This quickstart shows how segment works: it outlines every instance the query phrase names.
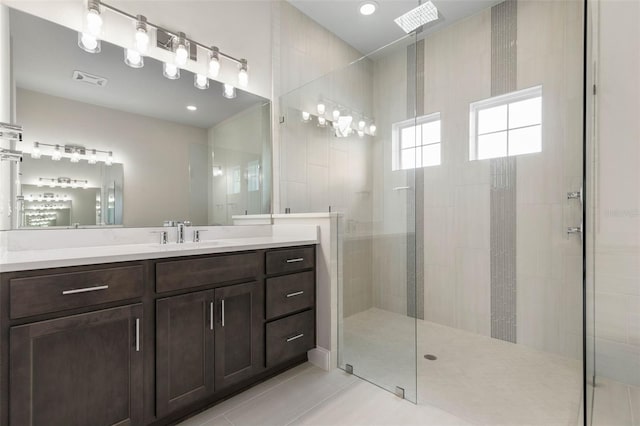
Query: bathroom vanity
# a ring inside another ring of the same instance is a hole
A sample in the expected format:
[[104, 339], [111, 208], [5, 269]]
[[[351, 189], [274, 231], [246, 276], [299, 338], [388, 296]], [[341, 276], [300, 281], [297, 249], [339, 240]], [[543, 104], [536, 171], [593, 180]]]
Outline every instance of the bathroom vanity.
[[11, 425], [127, 425], [172, 424], [282, 371], [307, 360], [307, 351], [315, 347], [315, 244], [299, 241], [288, 244], [251, 244], [244, 250], [239, 242], [229, 253], [218, 247], [215, 254], [173, 255], [168, 253], [131, 261], [11, 271], [0, 274], [1, 389], [1, 423]]

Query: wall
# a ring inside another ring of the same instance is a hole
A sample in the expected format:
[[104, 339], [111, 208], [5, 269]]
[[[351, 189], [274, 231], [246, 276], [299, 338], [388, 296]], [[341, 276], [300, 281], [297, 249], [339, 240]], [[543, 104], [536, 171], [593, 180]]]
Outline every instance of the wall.
[[113, 150], [114, 161], [124, 165], [124, 206], [123, 219], [125, 226], [159, 226], [166, 219], [189, 219], [191, 215], [189, 193], [189, 149], [192, 144], [207, 145], [207, 130], [164, 121], [19, 89], [17, 93], [17, 116], [21, 124], [29, 129], [28, 138], [21, 143], [25, 152], [29, 153], [34, 141], [55, 144], [75, 143], [102, 150]]
[[[240, 1], [227, 0], [205, 1], [167, 1], [155, 0], [145, 1], [114, 0], [106, 2], [134, 15], [139, 14], [145, 15], [149, 21], [177, 31], [183, 31], [189, 37], [206, 45], [216, 45], [224, 52], [238, 58], [244, 58], [248, 60], [250, 75], [248, 91], [266, 98], [271, 98], [271, 2], [246, 0]], [[76, 30], [81, 30], [85, 0], [5, 0], [6, 5], [49, 20]], [[103, 39], [121, 46], [131, 45], [131, 22], [112, 13], [105, 13], [105, 19]], [[219, 81], [237, 85], [237, 64], [223, 61]], [[162, 60], [168, 60], [168, 52], [153, 47], [149, 52], [149, 56]], [[186, 68], [194, 73], [198, 71], [198, 65], [190, 62]], [[204, 67], [205, 55], [201, 55], [203, 62], [199, 65]]]
[[[594, 14], [599, 21], [595, 33], [595, 67], [597, 94], [594, 99], [596, 111], [593, 168], [589, 170], [595, 183], [591, 198], [595, 221], [592, 236], [595, 240], [595, 323], [596, 375], [635, 385], [640, 386], [640, 170], [640, 77], [640, 3], [632, 1], [599, 1], [594, 4]], [[594, 306], [588, 306], [589, 321], [593, 320]]]

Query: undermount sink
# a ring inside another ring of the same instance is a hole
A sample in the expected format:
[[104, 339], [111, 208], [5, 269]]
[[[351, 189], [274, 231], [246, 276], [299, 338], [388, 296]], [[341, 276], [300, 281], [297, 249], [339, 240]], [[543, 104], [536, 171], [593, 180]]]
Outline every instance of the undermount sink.
[[188, 242], [180, 243], [170, 242], [166, 244], [155, 243], [150, 245], [152, 246], [160, 249], [173, 250], [206, 248], [220, 246], [222, 243], [218, 241], [202, 241], [198, 242]]

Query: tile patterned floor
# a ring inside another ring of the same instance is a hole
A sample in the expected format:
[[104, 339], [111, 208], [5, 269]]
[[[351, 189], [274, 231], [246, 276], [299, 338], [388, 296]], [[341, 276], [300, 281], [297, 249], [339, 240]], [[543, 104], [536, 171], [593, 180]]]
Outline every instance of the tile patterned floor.
[[592, 426], [640, 426], [640, 387], [632, 386], [604, 378], [600, 377], [596, 379], [596, 386], [594, 390]]

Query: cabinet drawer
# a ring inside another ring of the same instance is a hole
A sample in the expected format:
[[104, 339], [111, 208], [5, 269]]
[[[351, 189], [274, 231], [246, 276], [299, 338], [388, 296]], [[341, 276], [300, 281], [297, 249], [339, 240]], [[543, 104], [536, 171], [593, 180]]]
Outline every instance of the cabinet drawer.
[[267, 364], [268, 368], [305, 353], [309, 350], [315, 347], [315, 311], [310, 310], [266, 324]]
[[60, 274], [55, 274], [14, 279], [10, 279], [10, 318], [15, 319], [35, 315], [134, 298], [142, 296], [144, 288], [144, 269], [142, 265], [130, 266]]
[[304, 247], [302, 248], [295, 248], [283, 250], [275, 250], [267, 252], [266, 257], [266, 274], [273, 274], [291, 272], [297, 271], [314, 267], [315, 263], [315, 252], [313, 247]]
[[314, 271], [309, 271], [273, 278], [267, 279], [266, 286], [266, 314], [268, 319], [288, 314], [297, 311], [313, 307], [315, 298]]
[[252, 279], [261, 275], [262, 265], [260, 255], [256, 253], [237, 254], [175, 261], [161, 262], [156, 265], [156, 292], [164, 292], [243, 279]]

